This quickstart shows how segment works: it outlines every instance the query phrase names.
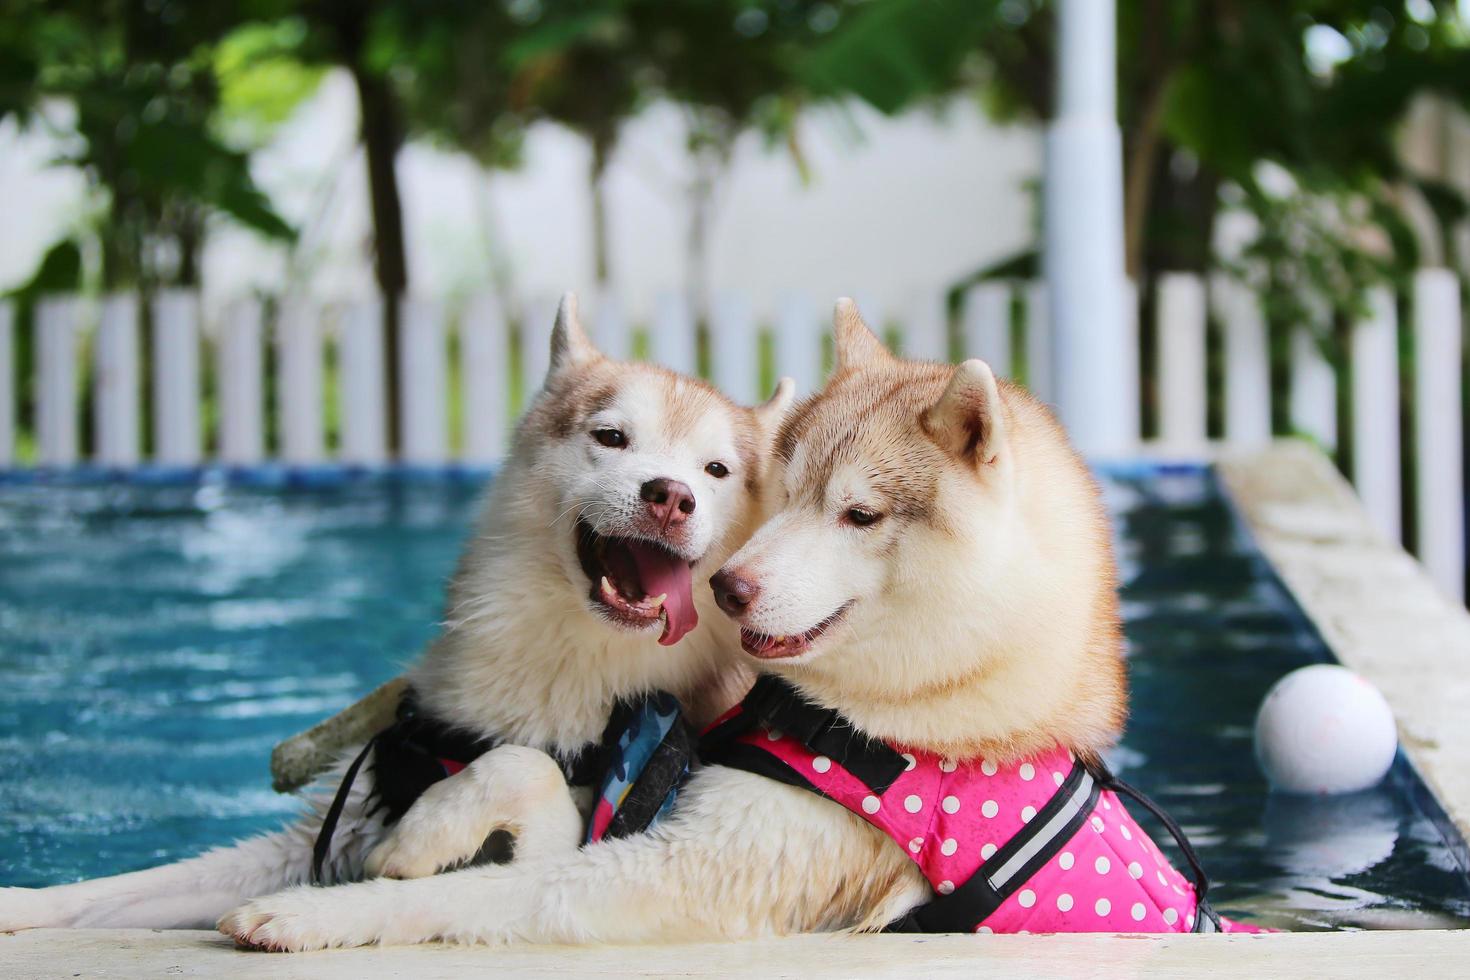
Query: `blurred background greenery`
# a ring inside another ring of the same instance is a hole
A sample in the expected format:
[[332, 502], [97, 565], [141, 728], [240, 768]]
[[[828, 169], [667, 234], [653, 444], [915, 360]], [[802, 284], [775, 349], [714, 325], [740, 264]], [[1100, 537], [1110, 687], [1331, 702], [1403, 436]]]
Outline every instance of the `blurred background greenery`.
[[[696, 176], [687, 213], [692, 302], [704, 314], [711, 207], [738, 138], [755, 131], [809, 177], [800, 120], [819, 107], [863, 103], [891, 115], [966, 98], [995, 120], [1037, 123], [1051, 112], [1055, 32], [1051, 5], [1041, 0], [216, 0], [0, 0], [0, 122], [49, 129], [61, 149], [50, 164], [85, 174], [90, 212], [46, 248], [32, 275], [12, 291], [24, 310], [42, 292], [198, 287], [201, 250], [222, 225], [242, 226], [290, 251], [300, 246], [300, 231], [262, 189], [252, 161], [331, 72], [349, 75], [358, 105], [360, 149], [366, 164], [373, 272], [382, 294], [398, 298], [410, 289], [403, 197], [394, 165], [410, 141], [429, 141], [489, 172], [516, 170], [528, 128], [549, 121], [573, 131], [591, 147], [585, 186], [592, 218], [593, 269], [599, 284], [610, 276], [605, 173], [626, 125], [654, 104], [676, 104], [688, 121], [685, 147]], [[1402, 124], [1416, 110], [1449, 120], [1470, 104], [1470, 38], [1461, 4], [1443, 0], [1119, 0], [1119, 109], [1124, 140], [1126, 255], [1129, 274], [1142, 285], [1169, 271], [1227, 272], [1248, 278], [1264, 298], [1279, 384], [1285, 385], [1287, 329], [1325, 309], [1319, 340], [1336, 365], [1344, 361], [1345, 329], [1369, 286], [1403, 279], [1425, 263], [1464, 270], [1465, 185], [1448, 154], [1404, 147]], [[955, 280], [955, 290], [984, 277], [1035, 275], [1034, 247]], [[397, 305], [383, 304], [390, 359], [397, 336]], [[493, 255], [486, 281], [507, 290], [505, 265]], [[1287, 429], [1286, 398], [1277, 397], [1277, 430]], [[1153, 343], [1146, 328], [1143, 355], [1146, 375]]]

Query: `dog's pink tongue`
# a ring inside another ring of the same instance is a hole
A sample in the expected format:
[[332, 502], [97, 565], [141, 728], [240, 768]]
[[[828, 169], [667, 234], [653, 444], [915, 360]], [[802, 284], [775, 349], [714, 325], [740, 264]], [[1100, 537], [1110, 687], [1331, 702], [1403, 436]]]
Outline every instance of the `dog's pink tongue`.
[[644, 592], [648, 596], [664, 595], [665, 624], [659, 643], [663, 645], [673, 645], [696, 627], [698, 621], [692, 595], [690, 564], [656, 547], [633, 543], [628, 547], [637, 566], [639, 579]]

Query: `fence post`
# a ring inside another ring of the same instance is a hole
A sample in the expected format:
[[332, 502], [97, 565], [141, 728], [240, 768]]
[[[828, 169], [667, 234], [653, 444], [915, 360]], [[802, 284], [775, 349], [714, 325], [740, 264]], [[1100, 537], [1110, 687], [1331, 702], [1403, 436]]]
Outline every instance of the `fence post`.
[[758, 333], [751, 306], [746, 295], [739, 292], [722, 292], [715, 296], [710, 315], [711, 365], [712, 380], [739, 403], [754, 404], [760, 396]]
[[1291, 381], [1290, 414], [1293, 428], [1316, 439], [1329, 451], [1335, 451], [1337, 440], [1336, 415], [1336, 382], [1332, 367], [1323, 355], [1312, 331], [1305, 325], [1299, 325], [1293, 330], [1290, 341], [1290, 359]]
[[1048, 289], [1044, 279], [1029, 283], [1025, 292], [1026, 301], [1025, 308], [1025, 351], [1026, 385], [1035, 396], [1042, 401], [1051, 404], [1055, 401], [1053, 374], [1052, 337]]
[[1157, 325], [1159, 375], [1160, 437], [1162, 442], [1174, 450], [1199, 450], [1206, 443], [1206, 305], [1204, 284], [1197, 275], [1172, 273], [1160, 277], [1157, 287]]
[[375, 297], [358, 300], [346, 308], [340, 321], [337, 341], [340, 421], [340, 457], [344, 462], [369, 466], [382, 464], [387, 460], [386, 419], [386, 375], [382, 337], [382, 297]]
[[687, 299], [681, 292], [664, 292], [656, 298], [651, 334], [651, 351], [653, 360], [676, 371], [687, 374], [696, 374], [695, 324]]
[[264, 416], [262, 338], [262, 305], [255, 297], [245, 297], [228, 304], [223, 311], [215, 352], [215, 374], [219, 403], [219, 455], [223, 462], [236, 465], [256, 464], [264, 457]]
[[316, 464], [324, 459], [323, 389], [322, 385], [323, 365], [319, 306], [304, 297], [292, 297], [282, 302], [276, 326], [280, 413], [278, 421], [282, 460], [292, 464]]
[[186, 290], [164, 290], [156, 296], [153, 306], [153, 420], [155, 457], [161, 463], [175, 465], [193, 465], [201, 460], [199, 349], [199, 302], [196, 294]]
[[1266, 324], [1258, 298], [1245, 284], [1228, 275], [1218, 274], [1211, 281], [1213, 305], [1222, 322], [1225, 361], [1225, 438], [1230, 445], [1243, 448], [1259, 447], [1269, 443], [1271, 436], [1270, 401], [1270, 364]]
[[1401, 504], [1397, 316], [1395, 295], [1385, 287], [1374, 288], [1368, 295], [1369, 318], [1353, 325], [1351, 345], [1352, 370], [1353, 482], [1372, 523], [1391, 543], [1401, 541]]
[[523, 304], [520, 324], [522, 385], [522, 399], [518, 409], [523, 410], [540, 390], [546, 378], [550, 362], [550, 341], [559, 302], [558, 298], [542, 296]]
[[962, 326], [964, 358], [980, 358], [988, 363], [996, 375], [1003, 377], [1013, 377], [1011, 333], [1011, 284], [1003, 282], [981, 282], [966, 291], [963, 302]]
[[617, 360], [629, 360], [633, 354], [632, 335], [621, 299], [615, 292], [609, 290], [596, 297], [590, 326], [593, 342], [604, 355]]
[[1125, 277], [1120, 288], [1120, 298], [1123, 308], [1119, 330], [1122, 347], [1119, 357], [1120, 374], [1118, 394], [1121, 430], [1119, 450], [1126, 453], [1136, 450], [1142, 438], [1142, 380], [1139, 287], [1135, 280]]
[[77, 461], [77, 426], [76, 369], [78, 300], [74, 297], [55, 296], [38, 301], [34, 318], [37, 366], [37, 426], [39, 461], [48, 466], [69, 466]]
[[417, 464], [442, 464], [448, 460], [447, 433], [446, 351], [443, 306], [437, 302], [406, 297], [400, 305], [403, 342], [400, 350], [402, 415], [400, 428], [403, 436], [402, 455], [405, 462]]
[[1462, 342], [1459, 285], [1456, 275], [1449, 269], [1421, 269], [1414, 276], [1415, 373], [1414, 388], [1417, 477], [1416, 507], [1418, 531], [1418, 556], [1443, 591], [1458, 603], [1465, 599], [1465, 562], [1464, 491], [1462, 466], [1461, 373]]
[[790, 292], [780, 297], [774, 322], [775, 376], [790, 376], [795, 381], [797, 394], [802, 395], [817, 391], [826, 379], [823, 367], [823, 339], [826, 329], [822, 319], [817, 316], [809, 296], [799, 292]]
[[467, 463], [482, 465], [498, 462], [505, 454], [509, 423], [508, 370], [508, 337], [501, 305], [497, 296], [482, 294], [472, 299], [460, 321], [461, 388], [463, 395], [464, 442], [462, 455]]
[[75, 297], [53, 296], [40, 300], [36, 306], [34, 316], [37, 379], [36, 383], [38, 456], [42, 465], [65, 466], [75, 464], [77, 457], [76, 351], [77, 320], [79, 303]]
[[915, 291], [907, 304], [908, 316], [902, 335], [902, 349], [904, 357], [945, 363], [950, 362], [948, 320], [948, 313], [945, 294], [939, 289]]
[[15, 455], [15, 433], [14, 342], [14, 304], [7, 300], [0, 300], [0, 471], [13, 465]]
[[97, 461], [105, 465], [135, 466], [140, 458], [139, 397], [138, 295], [134, 294], [112, 294], [104, 300], [94, 343], [94, 426]]

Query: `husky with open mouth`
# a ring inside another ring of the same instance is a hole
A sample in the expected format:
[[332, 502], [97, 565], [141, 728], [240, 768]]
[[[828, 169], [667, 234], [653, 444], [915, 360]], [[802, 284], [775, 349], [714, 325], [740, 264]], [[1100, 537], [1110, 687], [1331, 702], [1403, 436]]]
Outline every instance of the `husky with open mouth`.
[[[574, 846], [583, 839], [594, 792], [567, 789], [586, 762], [599, 762], [601, 743], [620, 709], [659, 690], [678, 698], [692, 721], [705, 721], [748, 687], [734, 626], [719, 614], [704, 583], [761, 519], [760, 487], [775, 428], [791, 400], [791, 382], [783, 380], [772, 400], [755, 410], [737, 406], [711, 386], [656, 366], [613, 361], [597, 351], [578, 324], [575, 298], [568, 294], [557, 315], [549, 375], [523, 420], [450, 585], [444, 631], [407, 675], [413, 698], [399, 706], [396, 741], [353, 746], [312, 804], [313, 814], [287, 829], [168, 866], [43, 890], [0, 889], [0, 930], [55, 926], [207, 927], [245, 899], [309, 881], [349, 881], [370, 873], [414, 878], [474, 859], [496, 831], [513, 833], [515, 860], [531, 860], [541, 848]], [[390, 755], [406, 763], [415, 795], [390, 799], [379, 777]], [[431, 734], [439, 747], [418, 751]]]

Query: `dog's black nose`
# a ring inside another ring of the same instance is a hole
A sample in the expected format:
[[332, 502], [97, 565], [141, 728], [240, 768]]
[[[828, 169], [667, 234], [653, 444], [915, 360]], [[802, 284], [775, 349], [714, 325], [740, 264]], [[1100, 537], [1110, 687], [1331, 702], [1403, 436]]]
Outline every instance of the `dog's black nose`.
[[759, 594], [760, 588], [755, 582], [729, 569], [721, 569], [710, 580], [717, 604], [726, 614], [736, 618], [742, 615]]
[[696, 503], [693, 492], [687, 484], [667, 478], [658, 478], [642, 483], [640, 496], [656, 519], [664, 526], [681, 522], [695, 511]]

